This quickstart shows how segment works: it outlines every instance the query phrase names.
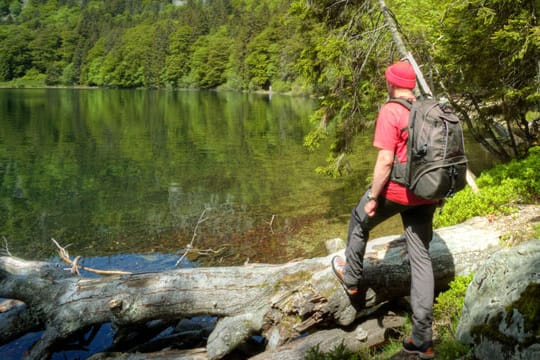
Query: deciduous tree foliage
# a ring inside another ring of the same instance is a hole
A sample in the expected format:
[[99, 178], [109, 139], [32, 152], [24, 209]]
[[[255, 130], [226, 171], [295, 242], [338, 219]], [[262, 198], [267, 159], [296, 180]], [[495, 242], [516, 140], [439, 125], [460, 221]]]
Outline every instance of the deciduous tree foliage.
[[[384, 67], [399, 58], [377, 0], [268, 0], [200, 1], [144, 0], [140, 1], [70, 0], [1, 0], [0, 9], [0, 80], [12, 84], [27, 81], [40, 81], [46, 85], [92, 85], [128, 88], [136, 87], [159, 88], [163, 87], [224, 88], [239, 90], [269, 89], [316, 96], [320, 99], [320, 108], [314, 115], [314, 131], [305, 139], [308, 146], [319, 146], [321, 139], [333, 137], [329, 167], [320, 170], [335, 175], [343, 169], [344, 155], [352, 151], [355, 134], [373, 123], [378, 106], [385, 98]], [[538, 24], [538, 0], [468, 0], [454, 1], [416, 0], [387, 0], [387, 4], [394, 16], [407, 47], [414, 55], [435, 93], [449, 97], [461, 113], [473, 135], [502, 158], [519, 157], [538, 140], [540, 71], [540, 30]]]
[[434, 53], [444, 75], [450, 93], [460, 95], [459, 104], [463, 111], [474, 109], [477, 113], [476, 122], [472, 125], [478, 137], [488, 137], [494, 130], [492, 121], [497, 120], [508, 131], [508, 137], [503, 139], [510, 142], [513, 154], [511, 154], [498, 142], [492, 146], [495, 151], [505, 157], [513, 155], [520, 157], [525, 154], [531, 143], [538, 141], [537, 134], [531, 132], [533, 123], [540, 115], [540, 27], [538, 20], [540, 2], [533, 0], [519, 0], [515, 1], [497, 0], [482, 1], [472, 0], [455, 3], [448, 7], [444, 21], [440, 26], [441, 39]]

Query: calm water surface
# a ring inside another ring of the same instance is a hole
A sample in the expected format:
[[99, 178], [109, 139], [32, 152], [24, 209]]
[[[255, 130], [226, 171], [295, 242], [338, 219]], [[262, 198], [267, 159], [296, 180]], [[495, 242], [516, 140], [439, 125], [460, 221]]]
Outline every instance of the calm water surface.
[[[315, 173], [315, 168], [325, 164], [327, 147], [310, 153], [303, 145], [304, 137], [313, 125], [308, 120], [317, 104], [304, 98], [215, 92], [182, 92], [121, 90], [23, 89], [1, 89], [0, 97], [0, 234], [13, 255], [28, 258], [49, 258], [56, 252], [51, 238], [68, 247], [71, 254], [89, 257], [104, 257], [115, 254], [137, 254], [149, 257], [153, 254], [182, 254], [190, 242], [196, 249], [190, 258], [208, 264], [237, 264], [245, 261], [280, 262], [299, 257], [324, 254], [324, 239], [345, 235], [349, 211], [366, 185], [366, 178], [370, 175], [375, 153], [371, 147], [371, 131], [358, 138], [356, 155], [351, 159], [352, 173], [337, 180], [323, 177]], [[491, 159], [480, 150], [475, 150], [472, 165], [485, 166]], [[398, 221], [383, 228], [381, 234], [400, 232]]]
[[[189, 242], [202, 251], [211, 249], [220, 261], [276, 261], [304, 255], [306, 250], [291, 242], [292, 237], [318, 217], [333, 218], [346, 209], [331, 207], [333, 203], [343, 203], [343, 185], [315, 174], [314, 168], [325, 163], [326, 149], [311, 154], [302, 145], [304, 136], [310, 128], [309, 117], [316, 105], [310, 100], [289, 97], [246, 95], [232, 93], [144, 91], [127, 90], [3, 89], [0, 93], [0, 231], [13, 255], [43, 259], [55, 253], [51, 238], [68, 247], [73, 255], [94, 256], [121, 254], [181, 253]], [[313, 244], [321, 239], [308, 239]]]

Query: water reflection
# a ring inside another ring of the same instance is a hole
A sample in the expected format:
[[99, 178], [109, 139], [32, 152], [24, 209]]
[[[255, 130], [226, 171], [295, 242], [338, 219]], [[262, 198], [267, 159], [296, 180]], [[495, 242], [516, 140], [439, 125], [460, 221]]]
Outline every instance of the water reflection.
[[[325, 212], [325, 201], [317, 188], [325, 189], [325, 183], [333, 187], [331, 180], [320, 179], [312, 170], [324, 160], [325, 153], [308, 153], [302, 146], [303, 138], [310, 126], [308, 119], [315, 104], [305, 99], [273, 96], [271, 100], [262, 96], [222, 93], [107, 90], [3, 89], [0, 93], [0, 122], [1, 234], [5, 236], [13, 253], [24, 257], [43, 258], [53, 254], [52, 238], [86, 256], [126, 253], [179, 252], [191, 240], [200, 213], [208, 208], [208, 220], [198, 228], [197, 246], [227, 253], [222, 258], [233, 257], [235, 246], [260, 241], [252, 238], [264, 232], [267, 220], [276, 214], [285, 224], [294, 221], [309, 197], [319, 216]], [[259, 261], [264, 261], [262, 253], [250, 251], [245, 257], [252, 255]]]

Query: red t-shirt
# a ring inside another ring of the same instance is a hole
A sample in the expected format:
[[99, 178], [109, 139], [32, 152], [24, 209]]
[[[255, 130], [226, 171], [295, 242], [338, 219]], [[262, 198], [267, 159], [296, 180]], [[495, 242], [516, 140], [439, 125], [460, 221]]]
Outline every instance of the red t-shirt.
[[[408, 131], [404, 131], [408, 124], [409, 111], [401, 104], [389, 102], [383, 105], [380, 110], [377, 118], [373, 145], [377, 148], [383, 150], [391, 150], [397, 157], [398, 161], [403, 162], [407, 161], [407, 146]], [[413, 192], [402, 185], [389, 180], [380, 194], [393, 202], [407, 205], [430, 204], [437, 202], [416, 197]]]

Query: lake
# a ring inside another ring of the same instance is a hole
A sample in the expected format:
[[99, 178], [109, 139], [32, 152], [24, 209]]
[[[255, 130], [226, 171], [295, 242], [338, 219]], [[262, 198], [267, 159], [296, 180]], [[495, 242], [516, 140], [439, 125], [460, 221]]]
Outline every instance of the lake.
[[[316, 106], [314, 101], [300, 97], [216, 92], [89, 89], [0, 89], [0, 235], [10, 254], [29, 259], [47, 259], [55, 256], [56, 250], [51, 238], [67, 248], [72, 256], [112, 259], [116, 266], [133, 269], [134, 255], [153, 262], [162, 260], [169, 267], [191, 246], [190, 252], [182, 266], [198, 263], [211, 266], [240, 264], [247, 261], [278, 263], [301, 257], [319, 256], [325, 253], [324, 240], [336, 237], [345, 238], [349, 213], [366, 187], [376, 152], [371, 146], [372, 130], [359, 136], [355, 146], [357, 150], [350, 160], [352, 172], [338, 179], [333, 179], [317, 174], [315, 168], [326, 165], [327, 146], [310, 153], [303, 145], [304, 137], [313, 126], [309, 119]], [[493, 159], [476, 144], [468, 144], [472, 170], [477, 172], [492, 165]], [[401, 232], [399, 220], [395, 219], [377, 229], [373, 236], [395, 234]]]

